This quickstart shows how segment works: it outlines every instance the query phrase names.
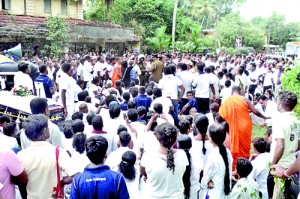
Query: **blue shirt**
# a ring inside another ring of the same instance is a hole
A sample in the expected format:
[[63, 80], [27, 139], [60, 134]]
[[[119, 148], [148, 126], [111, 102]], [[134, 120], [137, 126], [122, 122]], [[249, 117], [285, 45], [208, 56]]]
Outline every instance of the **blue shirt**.
[[51, 95], [50, 89], [54, 88], [54, 85], [52, 81], [47, 75], [41, 74], [34, 80], [37, 82], [43, 82], [44, 90], [45, 90], [45, 94], [46, 98], [52, 98], [52, 93]]
[[138, 95], [138, 96], [134, 98], [134, 100], [136, 104], [136, 108], [140, 107], [138, 106], [143, 106], [145, 107], [147, 112], [149, 111], [149, 108], [152, 102], [152, 99], [146, 95]]
[[128, 109], [128, 103], [129, 102], [125, 101], [124, 102], [120, 104], [120, 107], [122, 111], [127, 111]]
[[72, 185], [70, 196], [71, 199], [112, 199], [116, 198], [121, 199], [129, 199], [129, 194], [126, 185], [125, 180], [122, 174], [112, 171], [111, 171], [109, 167], [105, 165], [99, 166], [94, 168], [90, 168], [86, 167], [83, 173], [76, 175], [73, 180]]
[[195, 107], [198, 113], [199, 109], [198, 111], [198, 105], [196, 100], [197, 99], [194, 98], [190, 99], [188, 103], [189, 109], [187, 112], [188, 115], [190, 109], [194, 107], [194, 109]]

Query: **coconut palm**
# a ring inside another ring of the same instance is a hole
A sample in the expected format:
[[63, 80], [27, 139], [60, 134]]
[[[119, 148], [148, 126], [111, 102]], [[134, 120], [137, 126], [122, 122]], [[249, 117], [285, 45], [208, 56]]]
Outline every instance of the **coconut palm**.
[[204, 0], [206, 1], [194, 1], [193, 3], [193, 7], [191, 11], [192, 16], [196, 17], [200, 19], [201, 19], [201, 26], [202, 28], [205, 20], [205, 19], [207, 20], [207, 24], [206, 27], [207, 29], [209, 19], [216, 14], [215, 13], [216, 8], [213, 4], [213, 2], [209, 0]]
[[103, 2], [106, 6], [106, 21], [110, 21], [110, 8], [112, 5], [114, 1], [115, 0], [102, 0]]
[[173, 15], [172, 28], [172, 37], [173, 49], [174, 47], [175, 40], [176, 26], [176, 20], [177, 10], [178, 4], [178, 0], [175, 0], [174, 5]]

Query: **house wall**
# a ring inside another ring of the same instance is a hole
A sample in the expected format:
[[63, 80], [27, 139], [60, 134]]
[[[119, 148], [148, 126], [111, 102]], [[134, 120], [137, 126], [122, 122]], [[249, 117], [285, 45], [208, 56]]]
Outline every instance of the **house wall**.
[[[11, 9], [7, 11], [9, 12], [7, 13], [18, 14], [20, 15], [25, 14], [25, 2], [22, 0], [11, 0], [11, 4], [10, 5]], [[2, 1], [0, 1], [0, 11], [2, 11]]]
[[[11, 0], [11, 8], [12, 9], [8, 10], [8, 13], [16, 15], [22, 15], [27, 14], [25, 15], [40, 16], [51, 16], [62, 15], [61, 10], [61, 0], [51, 0], [51, 14], [45, 13], [44, 12], [44, 0]], [[70, 18], [83, 19], [83, 17], [82, 0], [78, 0], [77, 2], [73, 1], [69, 1], [69, 3], [67, 7], [67, 17]], [[3, 10], [2, 9], [2, 1], [0, 0], [0, 11], [5, 11]]]

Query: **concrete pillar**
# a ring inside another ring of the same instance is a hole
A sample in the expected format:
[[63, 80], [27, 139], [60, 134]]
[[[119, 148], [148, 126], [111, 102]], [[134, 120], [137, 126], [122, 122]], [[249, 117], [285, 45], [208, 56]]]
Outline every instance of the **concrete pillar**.
[[26, 15], [30, 15], [33, 16], [34, 14], [34, 0], [26, 0], [25, 4], [26, 12], [25, 10]]

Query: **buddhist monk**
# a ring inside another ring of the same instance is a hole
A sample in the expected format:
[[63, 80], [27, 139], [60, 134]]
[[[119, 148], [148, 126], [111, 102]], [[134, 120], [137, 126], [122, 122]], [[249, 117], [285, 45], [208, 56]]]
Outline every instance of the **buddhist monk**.
[[119, 80], [121, 80], [122, 76], [121, 66], [122, 60], [121, 58], [117, 58], [117, 61], [115, 65], [114, 66], [112, 79], [113, 87], [116, 88], [116, 86], [115, 82]]
[[250, 111], [259, 117], [266, 119], [269, 119], [269, 117], [266, 117], [260, 113], [257, 109], [255, 109], [251, 102], [245, 97], [241, 95], [241, 88], [238, 86], [234, 86], [232, 89], [232, 96], [226, 99], [222, 104], [220, 108], [219, 113], [229, 124], [230, 141], [230, 150], [232, 154], [234, 160], [233, 165], [233, 171], [235, 169], [237, 158], [242, 157], [249, 158], [250, 154], [251, 143], [252, 137], [252, 121], [248, 111]]

